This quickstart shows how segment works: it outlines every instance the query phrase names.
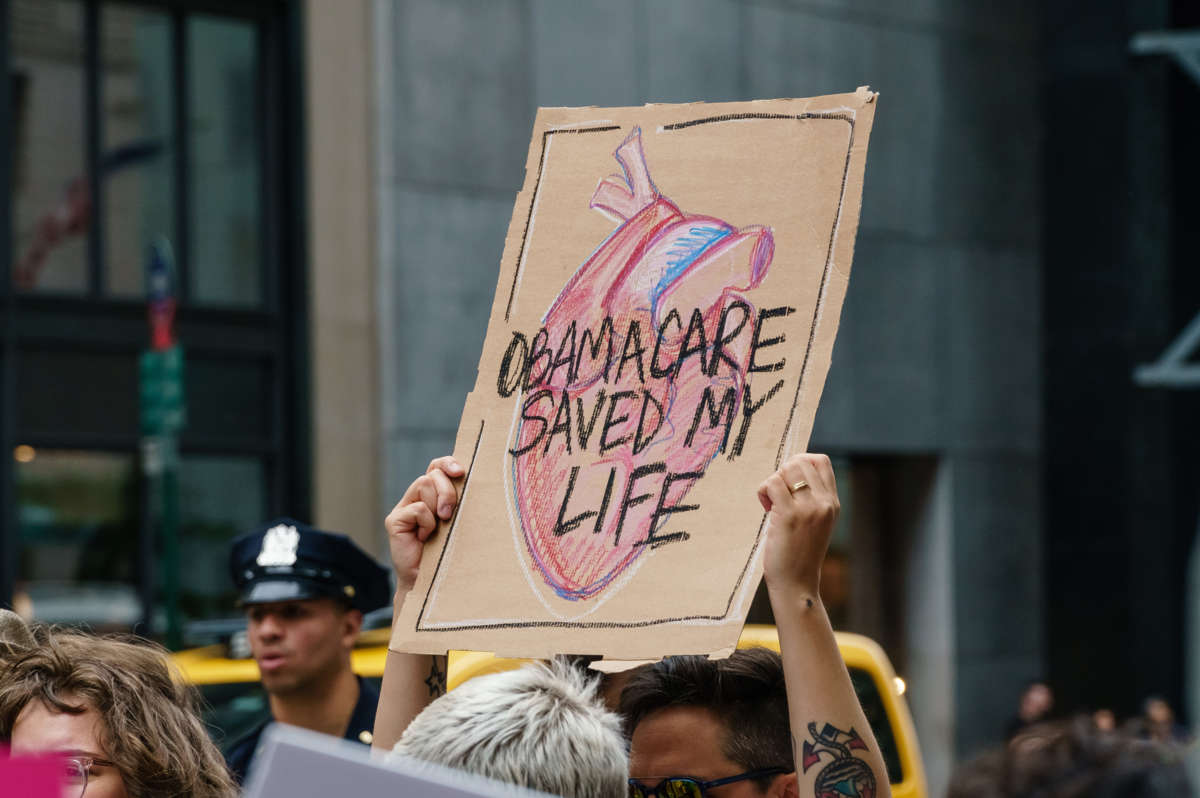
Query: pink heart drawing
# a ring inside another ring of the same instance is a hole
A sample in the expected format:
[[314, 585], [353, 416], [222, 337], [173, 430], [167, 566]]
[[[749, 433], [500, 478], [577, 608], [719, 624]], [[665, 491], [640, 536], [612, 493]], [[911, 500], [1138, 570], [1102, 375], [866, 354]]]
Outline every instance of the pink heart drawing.
[[719, 218], [683, 212], [653, 185], [642, 148], [640, 129], [635, 128], [614, 153], [624, 172], [601, 180], [589, 204], [621, 222], [574, 274], [543, 317], [544, 325], [530, 345], [524, 372], [521, 416], [512, 447], [512, 491], [528, 551], [545, 581], [562, 599], [579, 600], [597, 597], [647, 549], [688, 537], [686, 532], [662, 533], [670, 515], [697, 508], [683, 503], [690, 488], [729, 443], [729, 431], [744, 402], [747, 370], [753, 357], [750, 339], [758, 314], [745, 295], [763, 280], [774, 255], [772, 230], [759, 226], [736, 228]]

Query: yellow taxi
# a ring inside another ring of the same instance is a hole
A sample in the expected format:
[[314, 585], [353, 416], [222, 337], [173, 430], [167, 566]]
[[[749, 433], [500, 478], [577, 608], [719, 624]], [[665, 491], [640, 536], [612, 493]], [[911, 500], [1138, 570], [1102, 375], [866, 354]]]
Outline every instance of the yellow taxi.
[[[894, 671], [883, 649], [869, 637], [836, 631], [835, 636], [855, 690], [880, 747], [895, 798], [926, 798], [927, 788], [916, 732], [904, 695], [906, 686]], [[216, 644], [179, 652], [173, 657], [187, 680], [200, 688], [208, 705], [206, 720], [224, 733], [223, 743], [235, 740], [267, 714], [267, 699], [258, 682], [259, 675], [256, 663], [247, 657], [232, 658], [229, 644]], [[524, 660], [500, 658], [485, 652], [450, 651], [448, 666], [448, 686], [451, 690], [472, 677], [517, 668]], [[390, 630], [382, 628], [363, 632], [351, 657], [356, 673], [376, 681], [382, 677]], [[778, 634], [773, 626], [746, 624], [738, 644], [740, 648], [761, 646], [779, 651]]]

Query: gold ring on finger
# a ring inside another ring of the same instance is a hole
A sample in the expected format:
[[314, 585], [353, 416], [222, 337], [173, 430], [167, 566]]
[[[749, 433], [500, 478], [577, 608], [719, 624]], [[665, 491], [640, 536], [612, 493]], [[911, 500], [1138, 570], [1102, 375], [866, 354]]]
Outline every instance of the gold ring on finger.
[[805, 488], [810, 487], [806, 480], [801, 480], [794, 483], [790, 486], [790, 492], [794, 494], [795, 493]]

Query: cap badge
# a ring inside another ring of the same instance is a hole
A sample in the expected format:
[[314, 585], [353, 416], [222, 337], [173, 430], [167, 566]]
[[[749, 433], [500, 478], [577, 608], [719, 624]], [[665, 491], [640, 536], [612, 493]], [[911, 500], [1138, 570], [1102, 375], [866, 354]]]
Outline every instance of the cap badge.
[[267, 530], [264, 536], [261, 550], [256, 559], [257, 564], [264, 567], [275, 566], [289, 566], [295, 564], [297, 557], [297, 549], [300, 536], [295, 526], [286, 526], [281, 524]]

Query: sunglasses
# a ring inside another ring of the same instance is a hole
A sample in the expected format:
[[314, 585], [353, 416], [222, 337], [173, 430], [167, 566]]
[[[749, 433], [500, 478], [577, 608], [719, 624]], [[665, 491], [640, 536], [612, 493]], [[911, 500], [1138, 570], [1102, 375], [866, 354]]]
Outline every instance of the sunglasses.
[[708, 789], [741, 781], [790, 772], [790, 769], [777, 767], [750, 771], [717, 780], [701, 781], [693, 778], [680, 776], [663, 779], [654, 786], [645, 785], [635, 779], [628, 779], [630, 798], [705, 798]]

